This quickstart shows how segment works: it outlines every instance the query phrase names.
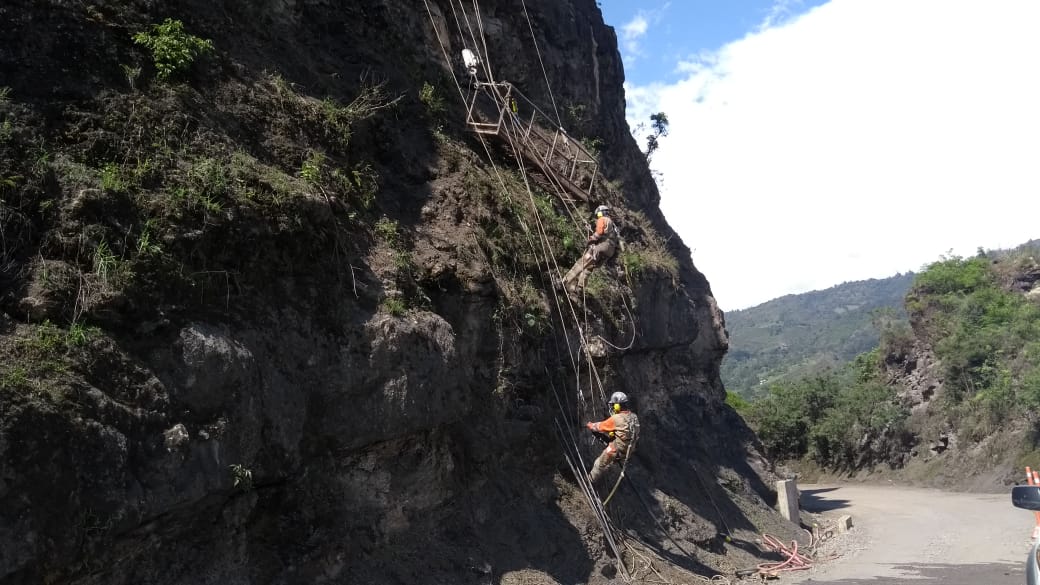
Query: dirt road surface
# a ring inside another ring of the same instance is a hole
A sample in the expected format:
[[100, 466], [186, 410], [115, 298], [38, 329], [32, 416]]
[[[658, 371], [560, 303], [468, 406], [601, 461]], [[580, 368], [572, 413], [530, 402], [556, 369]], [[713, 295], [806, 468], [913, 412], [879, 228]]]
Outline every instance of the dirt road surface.
[[800, 485], [802, 509], [820, 512], [827, 518], [836, 520], [840, 515], [852, 515], [854, 527], [851, 533], [835, 540], [839, 559], [821, 564], [810, 571], [784, 576], [782, 583], [823, 583], [841, 585], [918, 585], [931, 582], [947, 585], [1023, 585], [1025, 581], [1025, 562], [1035, 521], [1033, 513], [1012, 507], [1009, 494], [971, 494], [907, 487], [838, 484], [838, 485]]

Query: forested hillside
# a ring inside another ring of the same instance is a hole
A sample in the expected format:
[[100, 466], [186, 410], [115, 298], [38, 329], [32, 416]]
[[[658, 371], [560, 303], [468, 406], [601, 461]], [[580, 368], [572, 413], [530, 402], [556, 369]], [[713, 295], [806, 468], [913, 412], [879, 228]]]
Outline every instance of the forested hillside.
[[906, 479], [952, 486], [986, 488], [1014, 481], [1024, 465], [1040, 465], [1040, 418], [1036, 414], [1040, 406], [1040, 248], [1035, 241], [1010, 251], [981, 252], [973, 258], [943, 257], [918, 275], [904, 301], [909, 323], [887, 322], [881, 331], [880, 345], [834, 373], [770, 385], [768, 396], [742, 408], [770, 452], [785, 460], [807, 459], [831, 471], [896, 470]]
[[726, 323], [730, 338], [730, 350], [722, 364], [722, 378], [727, 389], [749, 399], [763, 395], [769, 385], [780, 381], [791, 380], [837, 368], [878, 344], [878, 309], [888, 310], [879, 318], [886, 320], [901, 318], [903, 298], [913, 279], [913, 272], [887, 278], [845, 283], [824, 290], [781, 297], [751, 308], [726, 313]]

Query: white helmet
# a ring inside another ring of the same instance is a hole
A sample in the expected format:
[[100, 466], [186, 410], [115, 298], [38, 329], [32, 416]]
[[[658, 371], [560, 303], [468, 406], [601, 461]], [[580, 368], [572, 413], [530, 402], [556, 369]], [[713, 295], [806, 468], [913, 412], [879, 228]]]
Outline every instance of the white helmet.
[[607, 206], [605, 205], [601, 205], [596, 208], [595, 212], [597, 215], [601, 213], [605, 214], [609, 214], [611, 209]]
[[610, 398], [609, 403], [612, 409], [618, 410], [614, 406], [620, 407], [627, 404], [629, 400], [628, 396], [623, 392], [618, 391], [613, 393]]

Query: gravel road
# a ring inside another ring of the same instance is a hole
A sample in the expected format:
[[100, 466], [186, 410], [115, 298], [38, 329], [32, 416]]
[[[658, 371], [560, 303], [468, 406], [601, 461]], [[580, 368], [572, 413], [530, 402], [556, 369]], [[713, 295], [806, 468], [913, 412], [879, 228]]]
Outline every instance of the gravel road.
[[896, 585], [934, 582], [949, 585], [1021, 585], [1025, 583], [1024, 566], [1035, 521], [1032, 512], [1012, 507], [1009, 494], [969, 494], [917, 488], [857, 484], [853, 485], [800, 485], [802, 509], [822, 513], [824, 518], [834, 520], [845, 513], [853, 517], [854, 529], [848, 534], [839, 536], [824, 544], [821, 557], [831, 552], [841, 554], [837, 560], [823, 563], [808, 572], [784, 575], [783, 583], [822, 583], [846, 585]]

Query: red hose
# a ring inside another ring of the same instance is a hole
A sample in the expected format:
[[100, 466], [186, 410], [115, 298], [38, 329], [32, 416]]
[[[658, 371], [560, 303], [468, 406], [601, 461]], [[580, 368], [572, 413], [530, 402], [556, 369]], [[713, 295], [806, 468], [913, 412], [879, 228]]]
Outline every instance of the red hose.
[[758, 564], [758, 574], [765, 576], [777, 576], [783, 572], [802, 570], [812, 568], [812, 560], [804, 555], [799, 553], [797, 541], [792, 541], [790, 549], [778, 539], [768, 534], [762, 534], [763, 545], [768, 549], [786, 556], [784, 561]]

